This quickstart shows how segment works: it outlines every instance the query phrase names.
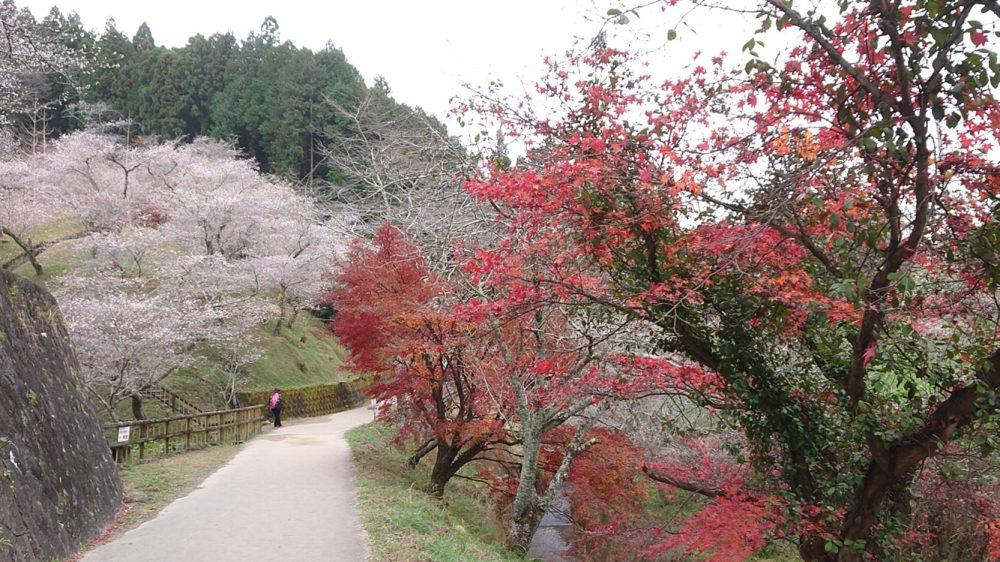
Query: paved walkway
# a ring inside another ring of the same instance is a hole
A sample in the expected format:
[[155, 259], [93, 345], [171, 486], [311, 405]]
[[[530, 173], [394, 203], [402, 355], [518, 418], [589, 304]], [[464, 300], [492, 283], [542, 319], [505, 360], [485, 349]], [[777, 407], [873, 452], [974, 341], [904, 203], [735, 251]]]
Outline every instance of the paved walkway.
[[229, 463], [205, 480], [198, 489], [169, 505], [155, 518], [128, 532], [118, 539], [90, 551], [82, 560], [86, 562], [122, 561], [133, 562], [246, 562], [250, 561], [345, 562], [364, 561], [366, 557], [365, 539], [355, 508], [352, 459], [343, 432], [372, 420], [373, 412], [366, 405], [352, 410], [318, 418], [286, 421], [283, 426], [250, 440]]

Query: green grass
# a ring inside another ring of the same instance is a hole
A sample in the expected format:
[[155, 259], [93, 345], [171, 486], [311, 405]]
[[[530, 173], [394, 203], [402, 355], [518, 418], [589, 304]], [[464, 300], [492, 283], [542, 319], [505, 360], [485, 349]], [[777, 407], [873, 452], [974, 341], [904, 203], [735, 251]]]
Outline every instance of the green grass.
[[8, 238], [0, 238], [0, 263], [4, 263], [22, 253], [20, 248], [12, 241]]
[[[326, 333], [322, 322], [303, 311], [291, 328], [284, 327], [277, 336], [272, 335], [273, 323], [260, 327], [257, 335], [260, 339], [260, 344], [266, 351], [263, 357], [245, 368], [245, 379], [239, 386], [240, 391], [268, 390], [275, 387], [291, 388], [339, 382], [353, 378], [352, 374], [342, 369], [344, 350], [334, 338]], [[183, 398], [205, 410], [225, 408], [222, 395], [215, 385], [227, 378], [220, 371], [218, 354], [211, 349], [204, 349], [199, 352], [207, 358], [171, 376], [164, 381], [164, 385]], [[148, 414], [159, 411], [159, 405], [150, 402]], [[211, 385], [204, 381], [214, 381]]]
[[38, 261], [43, 267], [43, 276], [36, 276], [30, 262], [26, 262], [15, 269], [15, 273], [31, 280], [39, 285], [46, 286], [51, 279], [61, 276], [74, 269], [78, 268], [86, 259], [79, 247], [76, 240], [72, 240], [59, 243], [49, 248], [38, 257]]
[[[30, 262], [26, 262], [17, 267], [14, 272], [39, 284], [45, 286], [52, 280], [79, 268], [88, 258], [80, 240], [72, 239], [57, 243], [43, 251], [37, 258], [43, 269], [43, 276], [36, 276], [33, 268]], [[67, 232], [61, 232], [56, 234], [72, 234], [73, 230], [67, 228]], [[76, 225], [77, 230], [82, 227]]]
[[405, 467], [407, 453], [392, 443], [392, 430], [390, 426], [376, 422], [348, 431], [346, 437], [352, 448], [358, 469], [356, 481], [360, 514], [368, 536], [373, 561], [411, 562], [432, 560], [436, 562], [497, 561], [521, 561], [525, 559], [502, 549], [502, 528], [493, 513], [490, 500], [481, 488], [467, 481], [455, 480], [449, 483], [444, 500], [437, 500], [421, 490], [428, 480], [430, 468], [424, 462], [413, 471]]
[[[27, 238], [31, 239], [35, 244], [52, 241], [80, 232], [85, 228], [83, 223], [77, 219], [69, 218], [60, 218], [38, 226], [27, 233]], [[22, 249], [7, 238], [2, 238], [3, 242], [0, 245], [0, 263], [3, 263], [22, 254]]]
[[247, 367], [248, 379], [245, 390], [263, 390], [276, 387], [291, 388], [340, 382], [353, 377], [341, 368], [344, 362], [345, 351], [333, 337], [326, 332], [323, 322], [302, 311], [292, 327], [283, 327], [277, 336], [271, 335], [272, 323], [260, 328], [264, 346], [267, 350], [265, 356]]

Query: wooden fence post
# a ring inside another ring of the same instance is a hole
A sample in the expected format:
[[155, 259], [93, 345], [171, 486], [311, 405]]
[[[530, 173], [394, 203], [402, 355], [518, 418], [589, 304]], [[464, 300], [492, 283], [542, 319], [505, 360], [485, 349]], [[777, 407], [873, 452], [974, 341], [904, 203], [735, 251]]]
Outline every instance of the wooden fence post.
[[[127, 463], [131, 458], [131, 452], [134, 447], [138, 448], [139, 461], [145, 460], [147, 443], [157, 444], [162, 442], [162, 454], [167, 455], [171, 453], [171, 441], [175, 442], [180, 437], [184, 438], [185, 450], [191, 450], [193, 440], [200, 434], [204, 443], [243, 443], [261, 430], [263, 405], [254, 405], [249, 407], [150, 420], [137, 420], [104, 424], [105, 435], [116, 463]], [[132, 431], [128, 442], [117, 442], [118, 428], [131, 427]], [[114, 430], [115, 436], [108, 436], [107, 430]], [[155, 453], [160, 447], [155, 447], [150, 451]]]

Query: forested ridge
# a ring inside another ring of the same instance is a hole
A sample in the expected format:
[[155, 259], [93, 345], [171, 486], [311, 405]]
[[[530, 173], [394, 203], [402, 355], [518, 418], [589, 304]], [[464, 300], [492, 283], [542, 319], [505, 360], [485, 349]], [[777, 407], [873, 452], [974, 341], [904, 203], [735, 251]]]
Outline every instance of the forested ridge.
[[191, 37], [184, 47], [172, 48], [157, 45], [154, 34], [155, 22], [143, 23], [136, 31], [120, 30], [111, 18], [100, 31], [87, 30], [76, 13], [64, 14], [55, 6], [47, 14], [34, 17], [26, 10], [19, 11], [24, 25], [35, 27], [40, 38], [50, 38], [66, 49], [60, 55], [73, 63], [61, 72], [42, 73], [20, 83], [21, 107], [12, 116], [22, 133], [37, 138], [34, 143], [82, 128], [95, 121], [125, 121], [130, 135], [189, 142], [200, 135], [234, 142], [246, 155], [256, 160], [261, 171], [308, 181], [343, 180], [344, 176], [324, 159], [325, 149], [333, 139], [356, 134], [349, 119], [334, 107], [355, 108], [364, 97], [375, 94], [388, 110], [403, 113], [418, 111], [394, 102], [386, 82], [378, 77], [370, 87], [332, 41], [318, 53], [281, 39], [279, 23], [268, 16], [258, 30], [241, 39], [230, 33]]

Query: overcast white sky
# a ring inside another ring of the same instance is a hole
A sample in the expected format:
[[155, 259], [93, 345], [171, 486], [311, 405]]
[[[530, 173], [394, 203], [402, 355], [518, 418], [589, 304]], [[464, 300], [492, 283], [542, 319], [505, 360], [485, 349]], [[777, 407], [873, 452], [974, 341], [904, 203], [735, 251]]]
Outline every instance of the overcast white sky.
[[[378, 74], [384, 75], [396, 99], [442, 117], [450, 106], [449, 97], [463, 93], [462, 84], [484, 85], [496, 77], [512, 87], [519, 87], [518, 77], [529, 83], [540, 75], [542, 57], [546, 54], [559, 55], [572, 46], [577, 38], [591, 39], [600, 28], [600, 19], [617, 0], [288, 0], [158, 0], [14, 0], [19, 7], [28, 7], [39, 20], [55, 5], [65, 14], [76, 11], [88, 28], [101, 31], [107, 18], [114, 18], [118, 29], [131, 37], [142, 22], [148, 22], [158, 46], [182, 47], [191, 35], [231, 31], [239, 40], [258, 29], [267, 15], [278, 21], [281, 38], [317, 51], [330, 41], [341, 49], [370, 85]], [[656, 55], [678, 64], [689, 58], [688, 50], [695, 39], [707, 54], [727, 48], [734, 51], [750, 35], [733, 31], [732, 25], [721, 25], [716, 16], [694, 38], [689, 34]], [[669, 22], [664, 21], [658, 8], [645, 9], [640, 20], [632, 20], [628, 32], [636, 36], [647, 32], [652, 45], [664, 45]]]

